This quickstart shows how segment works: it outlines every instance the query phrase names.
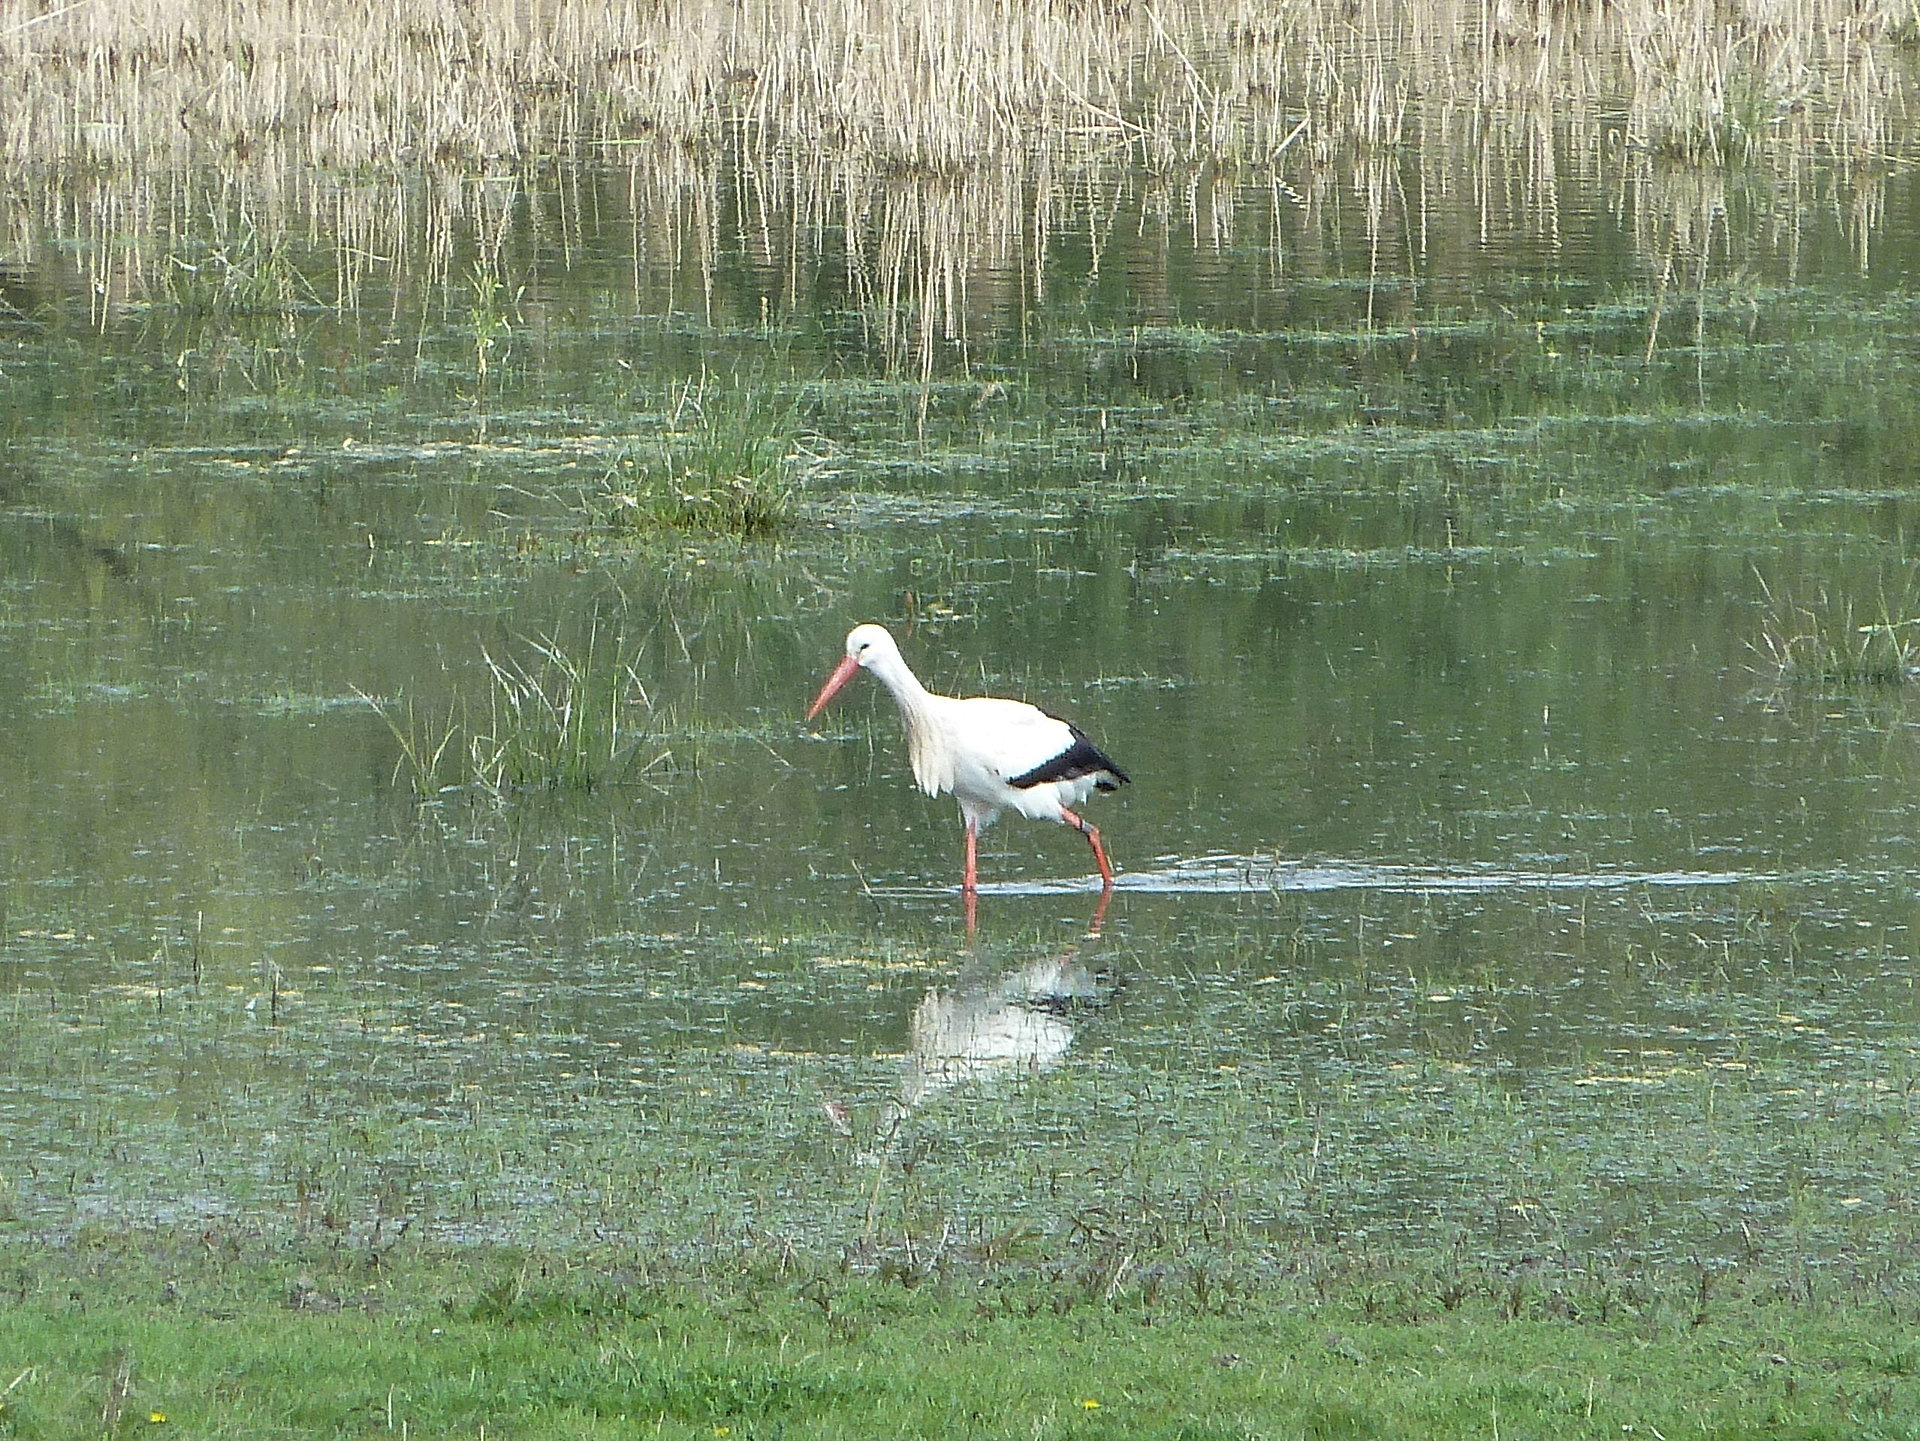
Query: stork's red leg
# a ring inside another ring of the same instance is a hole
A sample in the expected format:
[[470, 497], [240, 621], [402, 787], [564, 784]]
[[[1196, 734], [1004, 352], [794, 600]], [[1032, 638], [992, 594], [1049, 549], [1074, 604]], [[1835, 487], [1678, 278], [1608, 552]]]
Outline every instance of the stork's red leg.
[[1103, 880], [1103, 890], [1111, 890], [1114, 884], [1114, 875], [1103, 847], [1098, 829], [1073, 812], [1062, 807], [1061, 819], [1085, 836], [1091, 847]]
[[965, 820], [965, 865], [962, 889], [965, 925], [969, 944], [974, 939], [977, 927], [977, 850], [978, 828], [972, 818]]

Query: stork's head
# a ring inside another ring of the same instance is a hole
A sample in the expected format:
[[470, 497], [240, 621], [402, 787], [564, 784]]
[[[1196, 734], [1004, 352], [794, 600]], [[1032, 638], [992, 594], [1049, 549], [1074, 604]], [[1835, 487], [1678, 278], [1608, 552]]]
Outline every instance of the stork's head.
[[852, 629], [847, 637], [844, 657], [823, 686], [806, 715], [806, 720], [811, 721], [851, 678], [857, 669], [874, 667], [899, 658], [898, 646], [885, 627], [867, 622]]

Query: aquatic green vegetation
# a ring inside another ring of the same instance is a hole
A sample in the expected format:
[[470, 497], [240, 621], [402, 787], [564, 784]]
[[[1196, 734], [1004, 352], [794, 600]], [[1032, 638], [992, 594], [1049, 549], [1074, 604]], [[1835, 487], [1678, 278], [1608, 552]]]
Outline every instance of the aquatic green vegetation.
[[499, 361], [513, 332], [510, 310], [519, 300], [519, 294], [509, 295], [496, 265], [477, 260], [469, 270], [466, 282], [468, 302], [464, 319], [472, 347], [472, 360], [475, 383], [474, 405], [478, 407], [485, 405], [492, 370]]
[[631, 662], [607, 661], [597, 621], [578, 650], [570, 650], [554, 637], [517, 639], [514, 647], [527, 655], [480, 653], [491, 683], [485, 702], [464, 695], [449, 702], [443, 715], [425, 714], [410, 695], [392, 702], [356, 691], [384, 723], [400, 749], [393, 776], [405, 776], [417, 798], [429, 799], [458, 786], [475, 786], [500, 798], [526, 788], [585, 790], [664, 763], [672, 754], [663, 748], [643, 761], [635, 753], [645, 739], [656, 734], [648, 692]]
[[456, 783], [454, 772], [448, 766], [449, 753], [463, 730], [457, 707], [451, 704], [444, 718], [436, 719], [422, 714], [411, 695], [390, 701], [355, 690], [368, 707], [375, 711], [397, 743], [400, 753], [392, 774], [396, 781], [404, 774], [416, 796], [425, 799], [436, 795]]
[[530, 786], [584, 790], [621, 777], [629, 767], [651, 768], [671, 756], [665, 750], [641, 763], [635, 751], [653, 732], [650, 697], [632, 662], [608, 658], [597, 617], [577, 651], [570, 651], [554, 637], [518, 641], [533, 659], [483, 655], [493, 683], [487, 717], [472, 723], [468, 754], [472, 781], [499, 795]]
[[1777, 593], [1762, 575], [1757, 579], [1764, 599], [1756, 651], [1776, 685], [1835, 687], [1903, 685], [1920, 677], [1920, 595], [1911, 572], [1896, 595], [1883, 588], [1870, 603], [1858, 603], [1851, 595], [1837, 594], [1822, 582], [1809, 597], [1799, 598], [1783, 589]]
[[[780, 931], [644, 931], [530, 945], [516, 930], [464, 957], [446, 940], [351, 964], [263, 965], [233, 946], [179, 945], [83, 994], [18, 990], [4, 1016], [4, 1075], [21, 1119], [8, 1204], [20, 1234], [62, 1233], [109, 1217], [134, 1228], [164, 1222], [180, 1205], [245, 1222], [265, 1241], [403, 1234], [575, 1249], [624, 1239], [679, 1267], [721, 1266], [741, 1246], [1044, 1290], [1090, 1282], [1101, 1304], [1151, 1305], [1169, 1275], [1203, 1264], [1218, 1285], [1259, 1293], [1312, 1255], [1500, 1274], [1550, 1255], [1566, 1281], [1695, 1265], [1763, 1286], [1811, 1274], [1897, 1287], [1916, 1163], [1904, 1141], [1914, 1056], [1891, 1035], [1902, 987], [1871, 958], [1849, 977], [1799, 959], [1819, 918], [1797, 916], [1794, 896], [1757, 891], [1655, 913], [1633, 947], [1523, 968], [1455, 959], [1445, 913], [1415, 898], [1330, 927], [1281, 898], [1243, 910], [1188, 906], [1174, 931], [1143, 928], [1101, 947], [1067, 936], [1021, 936], [961, 967], [942, 946], [782, 921]], [[899, 1025], [937, 992], [994, 999], [1004, 980], [1063, 959], [1086, 974], [1088, 1005], [1056, 1012], [1069, 1044], [1045, 1065], [983, 1067], [941, 1089], [916, 1084], [918, 1032]], [[505, 852], [472, 910], [497, 931], [521, 908], [586, 882], [498, 832], [448, 837], [453, 852]], [[16, 953], [87, 944], [16, 935]]]
[[591, 531], [620, 536], [666, 529], [702, 534], [762, 538], [786, 531], [797, 519], [800, 489], [815, 463], [802, 449], [797, 409], [754, 384], [719, 387], [704, 384], [681, 387], [660, 434], [627, 444], [574, 507]]
[[[151, 211], [102, 191], [8, 191], [21, 265], [0, 267], [9, 458], [0, 471], [10, 763], [0, 869], [5, 1316], [7, 1430], [314, 1430], [982, 1434], [1482, 1434], [1511, 1432], [1895, 1429], [1911, 1410], [1912, 1219], [1911, 752], [1893, 723], [1905, 650], [1915, 373], [1896, 165], [1804, 173], [1807, 109], [1727, 163], [1651, 158], [1649, 109], [1553, 107], [1513, 186], [1501, 128], [1408, 134], [1392, 87], [1347, 90], [1352, 127], [1196, 184], [1179, 155], [1078, 165], [1063, 192], [1017, 165], [940, 169], [938, 135], [833, 150], [635, 139], [588, 166], [305, 174], [300, 205], [144, 168]], [[950, 894], [951, 814], [913, 792], [888, 718], [866, 697], [824, 735], [798, 718], [849, 622], [909, 625], [937, 683], [1061, 701], [1152, 777], [1111, 818], [1123, 882], [1099, 945], [1053, 849], [1007, 829], [972, 945]], [[1128, 106], [1223, 76], [1298, 126], [1282, 66], [1308, 55], [1279, 30], [1204, 56], [1153, 39]], [[1769, 625], [1820, 698], [1821, 726], [1752, 695]], [[483, 57], [433, 27], [403, 40], [476, 88]], [[722, 94], [759, 96], [783, 77], [733, 55]], [[1438, 49], [1499, 69], [1532, 45]], [[939, 1049], [940, 1027], [1019, 1046]]]
[[160, 262], [161, 285], [155, 299], [187, 315], [224, 319], [263, 315], [285, 318], [320, 307], [323, 300], [301, 263], [307, 259], [284, 232], [263, 230], [244, 214], [229, 224], [218, 224], [209, 236], [186, 232], [175, 235]]

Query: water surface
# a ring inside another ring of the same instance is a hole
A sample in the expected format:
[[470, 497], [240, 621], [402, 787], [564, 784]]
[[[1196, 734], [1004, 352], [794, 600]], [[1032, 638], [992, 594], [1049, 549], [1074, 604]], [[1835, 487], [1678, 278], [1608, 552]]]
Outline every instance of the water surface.
[[[622, 1225], [684, 1236], [685, 1216], [640, 1220], [648, 1187], [713, 1176], [706, 1216], [870, 1232], [828, 1167], [943, 1157], [947, 1202], [981, 1225], [1044, 1202], [989, 1159], [1035, 1137], [1097, 1179], [1149, 1125], [1205, 1178], [1230, 1155], [1236, 1215], [1263, 1235], [1466, 1234], [1554, 1184], [1547, 1152], [1575, 1137], [1593, 1162], [1565, 1185], [1627, 1198], [1573, 1226], [1580, 1241], [1670, 1255], [1817, 1210], [1838, 1233], [1899, 1189], [1879, 1151], [1808, 1174], [1743, 1146], [1804, 1104], [1898, 1130], [1915, 1043], [1913, 715], [1904, 663], [1782, 665], [1915, 616], [1910, 176], [1888, 177], [1870, 248], [1832, 208], [1800, 211], [1791, 247], [1736, 206], [1677, 294], [1636, 246], [1619, 198], [1570, 176], [1554, 233], [1478, 229], [1470, 197], [1432, 198], [1419, 244], [1333, 231], [1249, 183], [1228, 232], [1162, 207], [1151, 176], [1047, 215], [1045, 273], [1016, 261], [970, 269], [964, 308], [926, 358], [902, 354], [857, 257], [860, 225], [719, 244], [703, 270], [645, 250], [621, 208], [580, 209], [622, 176], [584, 168], [527, 193], [492, 254], [325, 303], [122, 306], [94, 322], [48, 253], [14, 257], [41, 290], [3, 335], [8, 449], [0, 468], [0, 970], [12, 1018], [4, 1152], [19, 1220], [302, 1210], [321, 1184], [461, 1237], [566, 1233], [580, 1175], [620, 1176]], [[912, 790], [891, 704], [863, 682], [809, 729], [798, 719], [854, 622], [887, 621], [930, 686], [1024, 696], [1075, 718], [1136, 778], [1091, 810], [1123, 875], [1094, 941], [1086, 848], [1071, 832], [1009, 820], [988, 834], [978, 937], [961, 925], [958, 814]], [[582, 499], [648, 437], [748, 393], [775, 398], [808, 458], [798, 523], [774, 539], [600, 532]], [[401, 738], [460, 756], [499, 696], [491, 659], [539, 673], [544, 649], [613, 678], [623, 730], [587, 786], [479, 787], [454, 764], [419, 786]], [[1681, 1182], [1657, 1174], [1675, 1134], [1706, 1158]], [[566, 245], [538, 222], [567, 196]]]

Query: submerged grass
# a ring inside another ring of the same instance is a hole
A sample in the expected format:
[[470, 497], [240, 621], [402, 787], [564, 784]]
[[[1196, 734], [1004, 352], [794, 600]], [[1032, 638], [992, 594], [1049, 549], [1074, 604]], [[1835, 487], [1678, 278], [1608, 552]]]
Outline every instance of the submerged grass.
[[160, 291], [168, 303], [190, 316], [219, 317], [265, 315], [285, 318], [320, 307], [324, 302], [302, 269], [292, 241], [283, 233], [265, 231], [246, 216], [230, 228], [219, 228], [207, 239], [184, 234], [164, 258]]
[[422, 714], [414, 698], [408, 695], [391, 701], [370, 695], [353, 686], [354, 693], [382, 720], [400, 750], [391, 776], [396, 783], [403, 775], [416, 796], [427, 799], [456, 782], [446, 763], [450, 752], [463, 729], [457, 705], [449, 706], [446, 716], [438, 721]]
[[[1136, 1308], [1288, 1290], [1304, 1268], [1455, 1277], [1459, 1293], [1603, 1320], [1652, 1278], [1736, 1279], [1758, 1291], [1906, 1295], [1919, 1236], [1904, 1200], [1920, 1183], [1910, 1145], [1912, 1057], [1882, 1036], [1905, 992], [1895, 979], [1795, 963], [1773, 898], [1765, 911], [1679, 915], [1654, 927], [1650, 953], [1541, 964], [1539, 975], [1469, 974], [1404, 942], [1370, 964], [1348, 936], [1187, 928], [1150, 953], [1204, 957], [1203, 974], [1135, 973], [1130, 955], [1076, 947], [1087, 1004], [1037, 1011], [1026, 1001], [1037, 973], [1059, 974], [1057, 937], [982, 956], [958, 978], [937, 952], [844, 934], [620, 935], [596, 944], [531, 946], [515, 931], [495, 949], [455, 957], [452, 942], [347, 975], [326, 964], [268, 987], [239, 950], [185, 968], [163, 956], [84, 995], [19, 991], [1, 1020], [0, 1075], [15, 1103], [5, 1222], [13, 1239], [176, 1225], [180, 1209], [268, 1246], [517, 1245], [568, 1253], [627, 1246], [679, 1271], [728, 1275], [745, 1259], [786, 1256], [919, 1282], [970, 1282], [1051, 1308]], [[1057, 1043], [1044, 1064], [950, 1065], [954, 1041], [1039, 1017]], [[565, 883], [529, 850], [511, 886], [544, 896]], [[1447, 1307], [1437, 1279], [1406, 1303], [1412, 1315]], [[415, 990], [420, 967], [449, 978]], [[1608, 1017], [1583, 1014], [1605, 989]], [[800, 1037], [842, 1037], [825, 1052]]]
[[[1590, 1006], [1604, 941], [1582, 941], [1580, 991], [1386, 975], [1309, 973], [1257, 928], [1141, 940], [1131, 999], [1140, 1027], [1060, 1068], [920, 1107], [883, 1146], [835, 1131], [822, 1102], [885, 1117], [902, 1084], [862, 979], [830, 989], [793, 957], [792, 897], [771, 936], [713, 934], [713, 905], [660, 906], [623, 870], [653, 936], [583, 934], [606, 917], [539, 863], [580, 843], [572, 827], [509, 854], [495, 834], [462, 838], [489, 866], [438, 936], [404, 911], [362, 952], [344, 933], [305, 993], [128, 981], [138, 955], [107, 953], [114, 990], [86, 997], [21, 990], [2, 1028], [10, 1104], [4, 1220], [3, 1432], [89, 1436], [158, 1426], [207, 1435], [368, 1430], [542, 1434], [1319, 1436], [1909, 1434], [1915, 1409], [1910, 1046], [1896, 1008], [1864, 1006], [1841, 974], [1744, 991], [1692, 966], [1629, 957], [1651, 981], [1621, 1022], [1545, 1028], [1529, 1054], [1518, 1013]], [[734, 721], [768, 700], [764, 651], [713, 634], [799, 613], [922, 591], [931, 604], [1002, 595], [1006, 551], [960, 523], [968, 505], [1050, 508], [1019, 565], [1066, 577], [1085, 554], [1105, 556], [1108, 605], [1156, 604], [1154, 569], [1213, 555], [1214, 539], [1259, 532], [1233, 594], [1258, 597], [1273, 565], [1509, 555], [1577, 530], [1556, 513], [1568, 485], [1678, 509], [1667, 459], [1704, 485], [1707, 443], [1655, 428], [1661, 397], [1532, 357], [1526, 318], [1449, 334], [1527, 395], [1473, 405], [1357, 303], [1318, 331], [1261, 337], [1257, 380], [1179, 368], [1231, 357], [1196, 331], [1144, 333], [1099, 374], [1066, 366], [1030, 391], [1070, 398], [1010, 419], [982, 396], [934, 446], [897, 424], [861, 459], [898, 487], [874, 502], [882, 537], [830, 574], [765, 581], [758, 547], [685, 630], [669, 663], [643, 663], [601, 635], [544, 630], [485, 649], [465, 710], [386, 702], [382, 714], [413, 789], [587, 788], [624, 773], [654, 715], [648, 682], [734, 667], [734, 687], [701, 713]], [[795, 426], [700, 396], [657, 447], [635, 450], [580, 512], [601, 533], [766, 530], [791, 516]], [[480, 271], [449, 370], [507, 388], [505, 282]], [[1115, 467], [1034, 506], [1012, 478], [1043, 449], [1112, 449]], [[1701, 353], [1688, 418], [1728, 415], [1766, 391]], [[1271, 635], [1290, 621], [1213, 599], [1191, 635]], [[753, 784], [733, 790], [731, 833], [687, 829], [684, 850], [754, 845]], [[1899, 369], [1831, 390], [1867, 413], [1902, 415]], [[916, 484], [948, 506], [938, 542], [897, 543]], [[794, 1021], [825, 994], [868, 1026], [836, 1056], [805, 1049], [854, 1028]], [[316, 927], [315, 912], [273, 910], [234, 949]], [[1548, 403], [1578, 423], [1576, 440], [1503, 426]], [[1371, 383], [1322, 380], [1329, 345], [1352, 348]], [[877, 294], [916, 260], [904, 242], [867, 278]], [[934, 268], [952, 325], [967, 315], [954, 270]], [[1118, 543], [1084, 548], [1048, 536], [1087, 522]], [[1076, 634], [1097, 643], [1106, 613], [1086, 594]], [[1804, 1039], [1799, 1014], [1835, 1022], [1832, 1042]], [[1797, 450], [1742, 419], [1752, 449]], [[1594, 413], [1618, 415], [1626, 442], [1595, 436]], [[1647, 463], [1582, 464], [1639, 443]], [[1503, 615], [1550, 614], [1516, 587]], [[868, 434], [913, 412], [907, 387]], [[1761, 510], [1775, 471], [1740, 479]], [[1851, 612], [1825, 625], [1833, 640], [1863, 633]], [[1477, 927], [1458, 950], [1498, 955]], [[837, 959], [859, 938], [812, 938]], [[1268, 376], [1313, 372], [1299, 394]]]

